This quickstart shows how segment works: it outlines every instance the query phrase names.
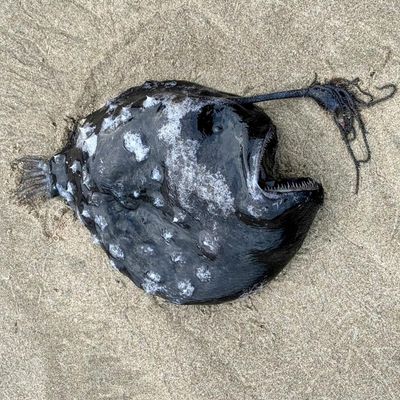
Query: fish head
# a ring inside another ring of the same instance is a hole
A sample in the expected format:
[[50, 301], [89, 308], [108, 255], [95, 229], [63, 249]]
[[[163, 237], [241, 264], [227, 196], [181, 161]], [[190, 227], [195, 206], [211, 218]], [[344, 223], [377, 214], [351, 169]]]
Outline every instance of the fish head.
[[[253, 265], [253, 272], [257, 271], [256, 265], [262, 266], [258, 271], [261, 280], [274, 277], [296, 252], [301, 245], [318, 210], [323, 202], [323, 190], [322, 185], [310, 178], [277, 178], [277, 169], [275, 159], [278, 143], [276, 128], [266, 113], [256, 105], [236, 105], [233, 98], [231, 102], [219, 101], [214, 99], [209, 103], [199, 107], [196, 116], [187, 126], [196, 126], [198, 129], [187, 130], [188, 134], [196, 136], [191, 138], [200, 142], [197, 151], [197, 161], [219, 176], [214, 185], [207, 184], [213, 195], [206, 207], [197, 204], [196, 210], [198, 217], [204, 221], [218, 220], [220, 226], [225, 226], [226, 247], [232, 250], [225, 252], [226, 262], [237, 263], [242, 259], [242, 266], [248, 262]], [[248, 273], [248, 269], [239, 270], [237, 276]], [[200, 179], [197, 186], [201, 191], [202, 183]]]

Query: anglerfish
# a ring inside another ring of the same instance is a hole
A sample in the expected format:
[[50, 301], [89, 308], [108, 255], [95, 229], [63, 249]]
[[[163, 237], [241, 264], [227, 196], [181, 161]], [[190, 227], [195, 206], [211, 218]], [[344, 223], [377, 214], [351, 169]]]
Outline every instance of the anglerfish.
[[[277, 174], [275, 160], [278, 139], [275, 126], [264, 110], [255, 104], [265, 101], [300, 97], [313, 99], [333, 117], [356, 167], [358, 190], [359, 166], [370, 158], [365, 126], [359, 110], [392, 96], [395, 91], [394, 85], [385, 85], [391, 92], [385, 98], [377, 100], [365, 92], [366, 98], [356, 94], [356, 89], [361, 90], [357, 80], [336, 79], [325, 83], [314, 82], [306, 88], [247, 97], [241, 97], [185, 81], [149, 81], [125, 91], [85, 118], [76, 123], [64, 148], [52, 157], [25, 157], [18, 160], [23, 172], [17, 195], [20, 200], [29, 201], [38, 197], [61, 197], [92, 234], [107, 254], [115, 268], [128, 276], [139, 288], [177, 304], [217, 303], [237, 298], [252, 291], [277, 275], [301, 246], [317, 212], [323, 202], [323, 187], [311, 178], [282, 178]], [[361, 132], [366, 146], [366, 157], [358, 159], [350, 146], [357, 132]]]

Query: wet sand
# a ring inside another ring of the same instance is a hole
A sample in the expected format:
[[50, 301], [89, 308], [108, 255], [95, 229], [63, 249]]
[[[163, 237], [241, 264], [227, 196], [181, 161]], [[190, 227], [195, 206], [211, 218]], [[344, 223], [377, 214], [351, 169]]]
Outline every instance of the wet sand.
[[102, 251], [93, 244], [89, 234], [60, 200], [54, 199], [33, 209], [17, 206], [9, 197], [17, 179], [9, 164], [15, 158], [26, 154], [53, 155], [65, 141], [66, 118], [86, 115], [124, 89], [150, 79], [187, 79], [226, 91], [245, 94], [296, 88], [309, 84], [316, 72], [321, 78], [360, 77], [365, 90], [391, 82], [400, 84], [400, 14], [398, 1], [255, 1], [243, 2], [205, 1], [172, 1], [106, 2], [77, 0], [65, 2], [3, 1], [0, 6], [0, 203], [0, 305], [0, 399], [194, 399], [270, 399], [353, 399], [397, 399], [400, 391], [400, 270], [399, 266], [400, 142], [400, 95], [364, 112], [372, 153], [372, 162], [363, 167], [360, 194], [354, 196], [354, 169], [332, 120], [311, 101], [297, 100], [273, 102], [263, 105], [277, 126], [280, 142], [278, 161], [281, 171], [287, 175], [310, 176], [323, 182], [327, 198], [300, 252], [280, 275], [262, 291], [240, 301], [216, 306], [175, 307], [143, 294], [128, 279], [112, 269]]

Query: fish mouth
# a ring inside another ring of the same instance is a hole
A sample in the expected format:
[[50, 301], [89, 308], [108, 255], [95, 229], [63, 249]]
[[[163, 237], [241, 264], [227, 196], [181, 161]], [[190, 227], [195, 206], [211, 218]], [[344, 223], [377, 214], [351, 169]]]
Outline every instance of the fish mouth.
[[259, 150], [258, 158], [259, 162], [255, 163], [256, 171], [256, 176], [258, 176], [258, 184], [265, 194], [282, 195], [301, 192], [310, 194], [313, 198], [319, 202], [323, 202], [323, 189], [321, 184], [315, 180], [309, 177], [275, 178], [276, 173], [275, 156], [278, 143], [275, 129], [274, 127], [267, 132], [267, 133], [263, 144]]

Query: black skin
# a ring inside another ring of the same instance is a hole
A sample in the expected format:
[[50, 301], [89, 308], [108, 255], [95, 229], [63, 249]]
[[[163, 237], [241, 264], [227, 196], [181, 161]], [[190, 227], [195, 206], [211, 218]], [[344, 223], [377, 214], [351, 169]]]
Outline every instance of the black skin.
[[[49, 161], [49, 172], [42, 172], [44, 177], [49, 176], [45, 186], [50, 196], [61, 195], [97, 239], [117, 268], [133, 280], [136, 285], [173, 303], [184, 304], [218, 303], [234, 299], [250, 292], [275, 276], [289, 261], [300, 247], [323, 200], [323, 186], [308, 178], [277, 180], [274, 176], [274, 162], [277, 143], [276, 129], [269, 117], [254, 102], [296, 97], [311, 97], [322, 107], [333, 115], [345, 141], [355, 133], [354, 122], [365, 130], [359, 112], [361, 102], [348, 87], [358, 82], [339, 80], [322, 85], [315, 82], [308, 88], [251, 97], [240, 97], [184, 81], [147, 82], [124, 92], [110, 103], [90, 115], [74, 129], [66, 147]], [[131, 133], [140, 135], [141, 143], [147, 151], [145, 156], [132, 152], [125, 140]], [[82, 130], [90, 126], [89, 138], [98, 135], [94, 152], [82, 145]], [[105, 130], [105, 121], [118, 120], [122, 114], [126, 118]], [[26, 169], [35, 167], [35, 159], [25, 158]], [[166, 126], [176, 136], [162, 136]], [[191, 107], [176, 115], [189, 100]], [[160, 173], [156, 180], [151, 177], [156, 167]], [[34, 195], [27, 188], [22, 194]], [[358, 171], [360, 161], [353, 158]]]

